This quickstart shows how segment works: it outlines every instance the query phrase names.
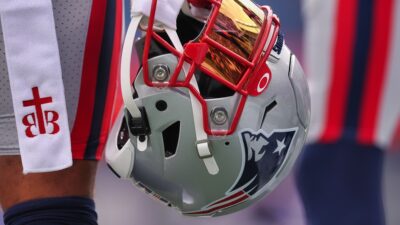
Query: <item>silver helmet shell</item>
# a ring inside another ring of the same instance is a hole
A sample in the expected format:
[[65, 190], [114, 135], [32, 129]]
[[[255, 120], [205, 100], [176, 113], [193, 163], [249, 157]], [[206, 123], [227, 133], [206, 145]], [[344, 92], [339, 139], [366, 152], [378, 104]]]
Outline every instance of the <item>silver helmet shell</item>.
[[[189, 216], [219, 216], [235, 212], [252, 204], [273, 190], [285, 177], [291, 169], [305, 142], [310, 116], [310, 97], [304, 73], [297, 59], [283, 42], [279, 50], [272, 51], [266, 63], [272, 74], [267, 89], [257, 96], [248, 96], [234, 132], [226, 135], [216, 135], [208, 134], [207, 143], [218, 168], [218, 172], [209, 172], [206, 161], [208, 156], [199, 151], [191, 97], [189, 89], [184, 87], [150, 87], [145, 83], [143, 69], [140, 69], [133, 83], [133, 89], [137, 92], [133, 102], [145, 113], [149, 131], [144, 149], [142, 139], [130, 132], [131, 115], [128, 109], [120, 112], [120, 123], [115, 125], [109, 137], [106, 152], [106, 159], [111, 168], [118, 176], [132, 180], [135, 185], [153, 197]], [[208, 122], [213, 130], [225, 129], [232, 119], [241, 94], [234, 93], [227, 95], [206, 98]], [[175, 71], [179, 60], [172, 54], [165, 53], [151, 56], [148, 61], [149, 73], [153, 75], [152, 79], [168, 79], [168, 71]], [[178, 79], [186, 79], [182, 69]]]

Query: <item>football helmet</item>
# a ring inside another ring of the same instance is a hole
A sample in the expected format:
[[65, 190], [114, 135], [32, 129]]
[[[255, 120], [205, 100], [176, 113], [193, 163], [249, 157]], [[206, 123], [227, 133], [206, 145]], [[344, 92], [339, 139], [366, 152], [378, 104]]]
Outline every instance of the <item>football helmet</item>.
[[310, 117], [310, 102], [308, 89], [304, 74], [298, 60], [285, 44], [279, 30], [280, 22], [269, 6], [259, 6], [249, 0], [228, 0], [182, 1], [176, 14], [163, 13], [175, 17], [172, 22], [171, 18], [162, 19], [162, 0], [151, 0], [145, 11], [137, 12], [133, 4], [132, 18], [124, 42], [121, 65], [121, 85], [125, 108], [120, 113], [118, 122], [113, 128], [107, 144], [106, 159], [110, 167], [118, 176], [132, 180], [135, 185], [157, 199], [189, 216], [217, 216], [231, 213], [246, 207], [273, 190], [288, 173], [304, 144]]

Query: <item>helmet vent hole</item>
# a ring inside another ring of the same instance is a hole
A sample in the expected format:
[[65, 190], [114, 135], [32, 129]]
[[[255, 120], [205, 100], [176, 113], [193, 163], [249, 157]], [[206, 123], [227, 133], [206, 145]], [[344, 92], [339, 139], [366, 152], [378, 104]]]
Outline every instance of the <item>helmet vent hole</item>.
[[158, 101], [157, 101], [155, 105], [157, 109], [157, 110], [161, 111], [165, 111], [166, 110], [168, 106], [166, 102], [164, 100], [160, 100]]
[[171, 125], [162, 132], [163, 138], [164, 147], [165, 157], [167, 158], [172, 156], [176, 154], [178, 143], [180, 131], [180, 121], [178, 121]]
[[268, 113], [269, 112], [277, 105], [277, 102], [274, 100], [273, 102], [266, 106], [264, 112], [260, 126], [261, 129], [263, 125], [265, 120]]

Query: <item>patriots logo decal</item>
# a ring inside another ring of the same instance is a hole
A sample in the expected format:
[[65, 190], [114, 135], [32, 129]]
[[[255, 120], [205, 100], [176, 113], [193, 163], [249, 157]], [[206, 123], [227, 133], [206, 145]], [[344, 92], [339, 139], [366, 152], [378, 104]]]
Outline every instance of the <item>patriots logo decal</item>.
[[298, 129], [297, 127], [281, 130], [275, 130], [269, 134], [266, 134], [263, 130], [256, 131], [248, 130], [244, 130], [239, 133], [243, 155], [242, 162], [241, 174], [231, 189], [227, 192], [225, 197], [214, 202], [206, 206], [200, 211], [190, 212], [184, 213], [190, 215], [212, 215], [222, 209], [231, 207], [241, 203], [251, 198], [258, 190], [266, 185], [270, 179], [274, 176], [285, 160], [295, 135]]
[[270, 180], [274, 176], [285, 160], [290, 146], [298, 128], [289, 128], [291, 129], [279, 130], [274, 130], [272, 133], [268, 134], [261, 130], [255, 132], [251, 130], [245, 130], [240, 133], [241, 144], [245, 154], [241, 176], [231, 190], [232, 193], [236, 190], [242, 190], [250, 195], [254, 194]]

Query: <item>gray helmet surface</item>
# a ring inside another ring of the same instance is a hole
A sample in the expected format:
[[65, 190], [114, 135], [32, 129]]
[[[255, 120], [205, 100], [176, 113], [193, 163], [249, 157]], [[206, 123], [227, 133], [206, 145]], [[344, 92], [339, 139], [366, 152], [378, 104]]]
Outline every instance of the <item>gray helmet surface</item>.
[[[310, 114], [310, 102], [308, 89], [303, 71], [296, 57], [283, 42], [277, 43], [267, 62], [272, 75], [268, 88], [257, 96], [248, 96], [235, 131], [228, 135], [208, 135], [207, 144], [218, 169], [214, 174], [207, 167], [206, 156], [202, 155], [197, 146], [195, 121], [189, 88], [181, 87], [150, 87], [144, 83], [143, 69], [140, 69], [132, 85], [136, 95], [134, 101], [144, 116], [148, 131], [145, 149], [141, 146], [143, 140], [132, 132], [132, 118], [128, 109], [120, 113], [120, 123], [115, 125], [107, 143], [106, 158], [109, 165], [118, 176], [131, 179], [136, 186], [167, 205], [176, 208], [185, 215], [194, 216], [217, 216], [231, 213], [246, 207], [272, 191], [289, 172], [302, 148], [306, 137]], [[216, 84], [208, 83], [204, 84], [199, 80], [200, 75], [196, 74], [200, 90], [205, 97], [211, 129], [224, 129], [231, 122], [241, 94], [225, 90]], [[178, 60], [173, 54], [160, 51], [152, 54], [148, 61], [149, 71], [156, 78], [155, 68], [161, 68], [165, 71], [175, 71]], [[186, 77], [182, 70], [179, 75], [179, 80]]]

